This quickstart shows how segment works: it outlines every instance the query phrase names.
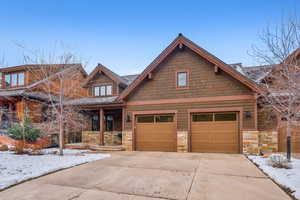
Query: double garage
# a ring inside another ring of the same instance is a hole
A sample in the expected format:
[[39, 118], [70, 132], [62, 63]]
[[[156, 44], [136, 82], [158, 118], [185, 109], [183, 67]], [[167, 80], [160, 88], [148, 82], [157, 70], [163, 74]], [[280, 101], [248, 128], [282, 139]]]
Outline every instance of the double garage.
[[[238, 112], [201, 112], [199, 113], [189, 113], [189, 127], [189, 150], [192, 152], [212, 152], [235, 153], [240, 153], [239, 126], [239, 117]], [[153, 114], [135, 115], [135, 149], [139, 151], [177, 151], [177, 118], [176, 114], [169, 113], [171, 114]]]

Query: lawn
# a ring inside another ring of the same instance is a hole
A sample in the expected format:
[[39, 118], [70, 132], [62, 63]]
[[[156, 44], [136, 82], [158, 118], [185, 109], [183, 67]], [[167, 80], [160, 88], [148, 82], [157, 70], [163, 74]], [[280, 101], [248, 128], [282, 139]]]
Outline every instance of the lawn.
[[102, 159], [111, 156], [107, 154], [92, 153], [87, 153], [83, 150], [64, 150], [64, 156], [60, 156], [52, 153], [59, 150], [57, 149], [48, 149], [43, 151], [45, 155], [37, 155], [33, 156], [29, 155], [17, 155], [10, 151], [4, 151], [0, 152], [0, 190], [10, 186], [32, 178], [40, 176], [48, 173], [80, 164]]
[[269, 158], [264, 158], [260, 156], [249, 156], [249, 160], [250, 159], [259, 166], [260, 169], [262, 170], [277, 183], [284, 186], [284, 187], [288, 188], [293, 191], [292, 194], [294, 196], [299, 200], [300, 200], [300, 160], [298, 159], [292, 159], [292, 163], [293, 169], [275, 168], [267, 164], [267, 159]]

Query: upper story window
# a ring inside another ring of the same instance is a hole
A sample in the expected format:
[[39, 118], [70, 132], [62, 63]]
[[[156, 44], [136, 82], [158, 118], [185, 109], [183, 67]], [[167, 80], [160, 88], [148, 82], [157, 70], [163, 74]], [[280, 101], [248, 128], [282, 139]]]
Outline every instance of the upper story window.
[[176, 74], [176, 87], [179, 88], [188, 88], [188, 81], [189, 75], [187, 70], [182, 70], [184, 71], [177, 71]]
[[95, 86], [94, 89], [94, 96], [111, 96], [112, 94], [112, 85], [103, 85], [101, 86]]
[[23, 86], [25, 82], [24, 77], [24, 72], [20, 72], [16, 73], [9, 73], [5, 74], [4, 78], [5, 82], [5, 86], [8, 87], [12, 87]]

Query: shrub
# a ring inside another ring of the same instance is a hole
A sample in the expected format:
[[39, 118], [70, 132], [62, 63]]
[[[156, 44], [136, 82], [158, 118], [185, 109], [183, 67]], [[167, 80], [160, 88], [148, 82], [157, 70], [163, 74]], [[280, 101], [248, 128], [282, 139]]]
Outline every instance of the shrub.
[[34, 142], [39, 138], [41, 134], [40, 130], [34, 127], [33, 126], [30, 121], [29, 117], [26, 114], [23, 119], [22, 124], [18, 123], [12, 125], [12, 127], [8, 129], [9, 136], [14, 139], [18, 140], [22, 140], [23, 139], [23, 135], [24, 133], [24, 137], [27, 142]]
[[287, 159], [284, 155], [280, 154], [272, 154], [268, 159], [268, 165], [269, 165], [276, 168], [280, 168], [291, 169], [292, 167], [292, 165]]

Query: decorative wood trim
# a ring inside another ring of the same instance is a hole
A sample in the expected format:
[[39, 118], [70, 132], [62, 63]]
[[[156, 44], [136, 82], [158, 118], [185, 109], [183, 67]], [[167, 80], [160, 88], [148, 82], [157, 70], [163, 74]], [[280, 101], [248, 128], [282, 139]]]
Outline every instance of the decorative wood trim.
[[214, 72], [217, 73], [219, 72], [219, 68], [216, 64], [214, 67]]
[[243, 151], [243, 139], [242, 135], [243, 125], [243, 107], [224, 107], [220, 108], [212, 108], [194, 109], [188, 109], [188, 142], [189, 146], [188, 148], [190, 153], [191, 149], [191, 115], [192, 113], [215, 112], [231, 112], [231, 111], [235, 112], [239, 112], [238, 116], [239, 122], [239, 142], [238, 140], [239, 146], [239, 153], [242, 153]]
[[257, 84], [243, 75], [239, 73], [231, 67], [216, 57], [205, 50], [186, 38], [181, 34], [167, 47], [167, 48], [163, 50], [159, 56], [154, 59], [151, 64], [147, 66], [145, 70], [133, 81], [134, 82], [122, 92], [118, 99], [121, 100], [127, 97], [147, 76], [150, 73], [163, 61], [164, 61], [167, 56], [174, 51], [179, 44], [183, 44], [185, 46], [189, 48], [199, 55], [207, 60], [213, 64], [216, 65], [225, 72], [232, 76], [234, 78], [238, 80], [252, 90], [256, 92], [260, 92], [261, 90]]
[[178, 129], [177, 122], [177, 110], [152, 110], [150, 111], [133, 111], [132, 114], [132, 146], [133, 150], [136, 150], [136, 131], [135, 133], [136, 127], [136, 115], [156, 114], [174, 114], [174, 118], [176, 133], [174, 134], [176, 138], [176, 147], [177, 145], [177, 127]]
[[234, 96], [222, 96], [208, 97], [190, 98], [184, 98], [170, 99], [166, 99], [152, 100], [136, 101], [126, 102], [126, 105], [131, 105], [129, 106], [136, 105], [140, 105], [159, 104], [163, 104], [182, 103], [203, 102], [225, 101], [247, 100], [252, 100], [255, 98], [254, 95], [238, 95]]
[[[190, 70], [188, 69], [183, 69], [181, 70], [176, 70], [175, 73], [175, 88], [180, 90], [185, 89], [189, 89], [189, 84], [190, 74]], [[181, 73], [179, 72], [185, 72], [187, 75], [186, 80], [187, 82], [186, 81], [187, 85], [185, 86], [178, 86], [178, 73]]]

